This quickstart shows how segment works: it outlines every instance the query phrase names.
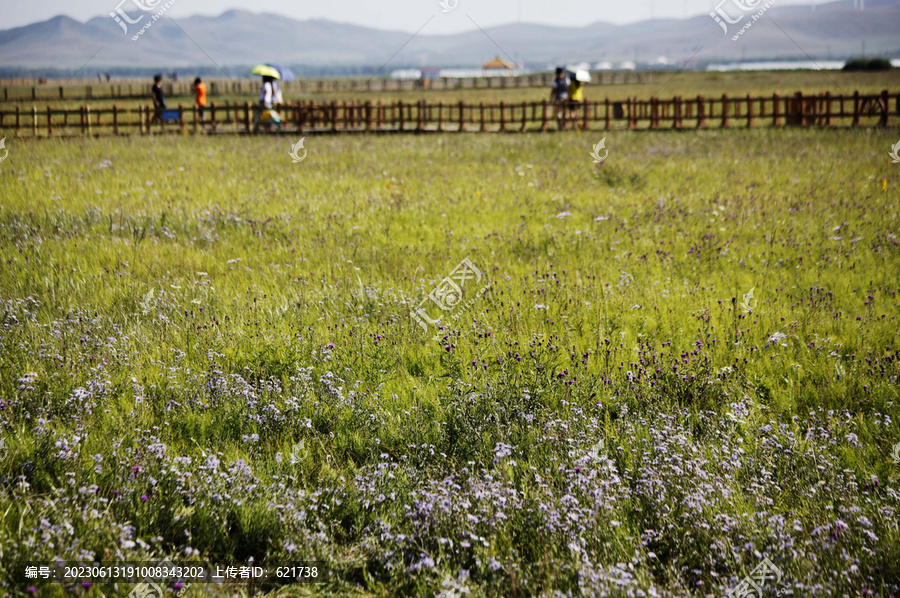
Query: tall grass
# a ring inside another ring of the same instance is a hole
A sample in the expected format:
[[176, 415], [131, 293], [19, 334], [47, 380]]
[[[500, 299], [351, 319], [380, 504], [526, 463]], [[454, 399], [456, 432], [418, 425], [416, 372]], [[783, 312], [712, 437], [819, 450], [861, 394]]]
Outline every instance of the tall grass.
[[[782, 130], [608, 133], [606, 162], [594, 165], [589, 153], [599, 134], [310, 137], [304, 162], [291, 164], [289, 140], [184, 138], [16, 141], [0, 170], [0, 434], [8, 451], [0, 464], [0, 555], [10, 595], [30, 586], [10, 563], [53, 558], [231, 563], [322, 561], [330, 575], [316, 593], [376, 595], [723, 595], [767, 556], [784, 574], [765, 591], [790, 590], [796, 595], [898, 592], [898, 472], [890, 453], [898, 441], [898, 201], [900, 172], [887, 155], [897, 130]], [[442, 330], [423, 331], [408, 314], [466, 256], [481, 270], [488, 290]], [[131, 591], [96, 584], [70, 590], [98, 597]], [[751, 287], [758, 302], [750, 312], [739, 305]], [[35, 585], [41, 596], [67, 591], [64, 586]]]

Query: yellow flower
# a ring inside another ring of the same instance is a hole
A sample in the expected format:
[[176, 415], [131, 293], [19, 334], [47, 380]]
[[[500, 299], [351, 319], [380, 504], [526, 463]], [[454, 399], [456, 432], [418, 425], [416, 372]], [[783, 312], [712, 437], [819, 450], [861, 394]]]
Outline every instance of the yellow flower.
[[887, 180], [888, 179], [884, 178], [882, 180], [882, 190], [883, 192], [886, 191], [887, 187]]

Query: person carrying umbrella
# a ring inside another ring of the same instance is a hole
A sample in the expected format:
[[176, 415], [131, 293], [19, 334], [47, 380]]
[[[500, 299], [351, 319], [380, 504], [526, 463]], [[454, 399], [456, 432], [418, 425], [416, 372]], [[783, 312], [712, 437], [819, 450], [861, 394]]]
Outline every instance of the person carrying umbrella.
[[266, 64], [265, 66], [275, 69], [278, 73], [279, 77], [273, 81], [275, 93], [273, 100], [273, 105], [277, 106], [284, 104], [281, 87], [281, 83], [293, 81], [295, 78], [293, 71], [289, 68], [278, 64]]
[[569, 118], [575, 121], [577, 118], [578, 109], [584, 100], [584, 84], [590, 81], [590, 72], [583, 70], [575, 70], [572, 74], [568, 88], [568, 98]]
[[259, 97], [259, 106], [258, 123], [268, 129], [273, 125], [280, 125], [281, 119], [273, 107], [277, 97], [277, 89], [274, 82], [281, 77], [277, 69], [267, 65], [259, 65], [250, 72], [262, 76], [262, 85]]

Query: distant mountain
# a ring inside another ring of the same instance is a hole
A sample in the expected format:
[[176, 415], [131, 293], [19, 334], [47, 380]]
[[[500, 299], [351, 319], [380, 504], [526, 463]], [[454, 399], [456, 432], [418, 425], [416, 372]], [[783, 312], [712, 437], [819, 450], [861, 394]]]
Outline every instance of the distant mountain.
[[[380, 30], [324, 20], [299, 21], [274, 14], [232, 10], [215, 17], [195, 16], [172, 20], [164, 15], [134, 41], [140, 26], [152, 18], [126, 2], [129, 18], [145, 15], [137, 24], [128, 25], [128, 34], [111, 17], [97, 17], [83, 23], [64, 16], [0, 32], [0, 71], [47, 69], [72, 72], [84, 66], [85, 75], [107, 69], [223, 69], [230, 73], [244, 72], [243, 67], [268, 60], [299, 67], [302, 72], [346, 72], [351, 66], [371, 73], [389, 61], [383, 72], [402, 67], [477, 67], [498, 53], [537, 70], [556, 63], [589, 61], [653, 63], [664, 56], [674, 65], [692, 58], [698, 64], [731, 60], [808, 59], [844, 58], [860, 55], [864, 41], [866, 54], [900, 58], [900, 3], [895, 0], [868, 0], [865, 11], [853, 10], [853, 0], [843, 0], [814, 7], [780, 6], [776, 3], [736, 41], [731, 40], [741, 25], [729, 25], [728, 35], [707, 15], [681, 20], [652, 20], [623, 26], [600, 22], [576, 29], [532, 24], [512, 24], [452, 35], [427, 35], [427, 28], [410, 40], [410, 33]], [[757, 2], [758, 11], [764, 3], [758, 0], [744, 0], [748, 5]]]

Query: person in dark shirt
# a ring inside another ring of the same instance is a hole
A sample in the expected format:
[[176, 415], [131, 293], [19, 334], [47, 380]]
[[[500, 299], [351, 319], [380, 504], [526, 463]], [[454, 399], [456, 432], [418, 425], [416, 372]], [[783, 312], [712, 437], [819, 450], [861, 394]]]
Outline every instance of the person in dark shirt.
[[167, 108], [167, 104], [163, 92], [161, 85], [162, 75], [158, 74], [154, 76], [154, 84], [152, 88], [152, 98], [154, 103], [155, 113], [151, 122], [162, 121], [162, 111]]
[[154, 76], [154, 84], [152, 90], [152, 94], [155, 107], [159, 110], [167, 109], [167, 105], [161, 85], [162, 75], [158, 74]]
[[565, 124], [564, 122], [568, 100], [568, 94], [569, 80], [566, 76], [563, 68], [559, 67], [556, 70], [556, 75], [552, 85], [551, 94], [551, 99], [554, 104], [554, 115], [558, 124], [558, 128], [564, 128]]

